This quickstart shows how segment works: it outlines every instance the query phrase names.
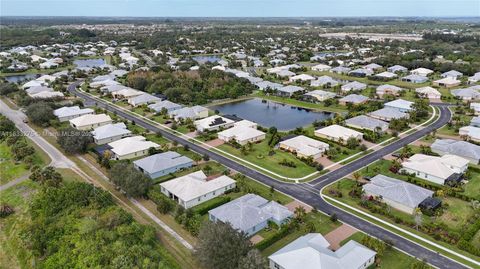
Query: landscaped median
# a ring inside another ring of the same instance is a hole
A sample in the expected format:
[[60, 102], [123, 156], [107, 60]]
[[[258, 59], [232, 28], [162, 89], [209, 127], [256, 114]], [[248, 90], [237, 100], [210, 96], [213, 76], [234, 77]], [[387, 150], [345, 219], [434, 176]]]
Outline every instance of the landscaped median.
[[383, 228], [406, 239], [451, 259], [472, 268], [478, 268], [480, 264], [479, 258], [471, 254], [461, 250], [454, 246], [437, 240], [414, 229], [406, 227], [400, 227], [392, 221], [380, 218], [380, 215], [374, 214], [358, 207], [355, 202], [351, 203], [343, 202], [338, 199], [330, 197], [328, 194], [328, 186], [323, 189], [321, 195], [324, 200], [336, 207], [340, 209], [356, 216], [366, 221]]

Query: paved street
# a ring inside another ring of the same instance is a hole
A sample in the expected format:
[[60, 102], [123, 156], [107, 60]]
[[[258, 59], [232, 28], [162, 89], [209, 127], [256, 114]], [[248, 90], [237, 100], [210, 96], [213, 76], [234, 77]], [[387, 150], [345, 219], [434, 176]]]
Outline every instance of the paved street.
[[230, 168], [269, 186], [273, 186], [278, 190], [316, 208], [319, 210], [328, 214], [336, 214], [341, 221], [378, 238], [384, 241], [392, 242], [394, 246], [420, 259], [424, 259], [433, 265], [440, 268], [465, 268], [465, 267], [437, 253], [433, 252], [394, 233], [365, 221], [358, 217], [337, 208], [329, 204], [319, 195], [319, 191], [325, 186], [363, 167], [380, 158], [397, 150], [446, 124], [450, 119], [451, 113], [446, 104], [435, 104], [440, 110], [441, 114], [439, 118], [436, 122], [381, 149], [380, 150], [356, 160], [330, 173], [320, 177], [309, 183], [299, 184], [288, 183], [279, 181], [257, 171], [242, 165], [215, 152], [210, 151], [200, 146], [149, 123], [142, 119], [131, 115], [118, 108], [114, 107], [103, 101], [96, 100], [86, 94], [76, 90], [78, 82], [67, 87], [69, 91], [90, 102], [97, 102], [98, 106], [115, 113], [119, 116], [131, 121], [135, 121], [137, 125], [141, 126], [151, 131], [160, 133], [166, 138], [170, 140], [175, 141], [182, 145], [187, 145], [194, 151], [202, 155], [206, 154], [212, 159], [221, 163]]

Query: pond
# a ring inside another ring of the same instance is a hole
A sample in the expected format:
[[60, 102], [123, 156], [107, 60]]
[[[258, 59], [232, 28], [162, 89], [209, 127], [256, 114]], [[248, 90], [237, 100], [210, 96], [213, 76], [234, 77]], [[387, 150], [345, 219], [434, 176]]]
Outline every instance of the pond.
[[17, 83], [29, 80], [36, 79], [38, 75], [36, 74], [23, 74], [19, 75], [13, 75], [5, 76], [6, 81], [12, 83]]
[[327, 112], [318, 112], [303, 108], [288, 105], [271, 101], [255, 98], [248, 100], [224, 104], [210, 107], [213, 110], [218, 110], [221, 114], [228, 115], [235, 115], [241, 118], [256, 122], [261, 126], [269, 128], [273, 126], [282, 131], [292, 130], [298, 127], [302, 127], [311, 124], [316, 120], [321, 121], [334, 117], [335, 113]]
[[208, 55], [204, 56], [194, 56], [191, 58], [200, 64], [204, 64], [208, 62], [215, 63], [221, 60], [221, 57], [219, 56], [211, 55]]
[[73, 63], [75, 65], [78, 67], [88, 67], [92, 68], [101, 66], [107, 63], [106, 62], [104, 59], [99, 58], [97, 59], [84, 59], [74, 60]]

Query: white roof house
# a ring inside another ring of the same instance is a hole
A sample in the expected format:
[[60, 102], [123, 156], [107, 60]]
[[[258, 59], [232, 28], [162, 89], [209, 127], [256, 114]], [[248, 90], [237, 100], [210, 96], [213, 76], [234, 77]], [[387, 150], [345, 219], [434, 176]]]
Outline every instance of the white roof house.
[[156, 112], [161, 112], [164, 107], [167, 111], [168, 112], [178, 109], [182, 108], [182, 105], [177, 104], [167, 100], [162, 101], [152, 104], [148, 105], [148, 107]]
[[30, 87], [24, 91], [30, 96], [41, 92], [53, 92], [54, 90], [53, 88], [45, 86], [32, 86], [34, 87]]
[[389, 108], [393, 108], [405, 113], [406, 113], [413, 110], [412, 105], [415, 103], [401, 99], [396, 99], [396, 100], [388, 102], [384, 104], [384, 107]]
[[227, 176], [223, 175], [214, 179], [209, 180], [202, 170], [193, 173], [167, 181], [160, 184], [162, 193], [175, 200], [183, 207], [187, 209], [212, 199], [235, 187], [235, 180]]
[[133, 97], [138, 96], [145, 94], [144, 92], [129, 88], [126, 88], [121, 90], [112, 92], [112, 96], [115, 98], [120, 99], [129, 99]]
[[95, 110], [88, 108], [81, 109], [79, 106], [75, 106], [67, 107], [65, 106], [54, 110], [53, 114], [58, 118], [60, 122], [63, 122], [83, 115], [88, 114], [93, 114]]
[[289, 78], [290, 83], [291, 82], [300, 81], [310, 81], [315, 80], [315, 77], [312, 76], [307, 74], [298, 74], [300, 75], [296, 75]]
[[376, 88], [376, 94], [381, 97], [382, 97], [385, 95], [392, 95], [397, 96], [403, 89], [399, 87], [393, 85], [385, 84], [386, 85], [381, 85]]
[[402, 163], [402, 170], [409, 173], [413, 173], [417, 177], [442, 185], [447, 181], [456, 181], [461, 178], [459, 176], [467, 170], [469, 161], [461, 157], [454, 155], [444, 155], [441, 157], [432, 156], [421, 154], [415, 154]]
[[312, 80], [310, 86], [315, 87], [320, 87], [324, 86], [333, 87], [339, 84], [339, 82], [329, 76], [320, 76], [322, 77], [318, 77], [316, 80]]
[[396, 119], [409, 118], [409, 114], [401, 111], [395, 108], [388, 107], [384, 107], [384, 108], [368, 113], [368, 116], [381, 120], [383, 120], [389, 122], [394, 119]]
[[362, 95], [354, 94], [350, 94], [346, 96], [340, 99], [339, 98], [339, 103], [344, 105], [349, 104], [355, 104], [355, 105], [364, 103], [368, 101], [370, 99], [367, 97]]
[[301, 135], [282, 141], [280, 141], [279, 146], [282, 149], [287, 150], [293, 152], [297, 154], [297, 156], [306, 158], [307, 157], [312, 157], [316, 159], [321, 157], [323, 153], [329, 149], [329, 145], [328, 144], [308, 137]]
[[382, 68], [382, 66], [378, 64], [374, 63], [370, 63], [372, 64], [365, 65], [364, 68], [367, 69], [372, 70], [376, 70]]
[[112, 123], [112, 119], [108, 115], [104, 114], [87, 114], [75, 118], [70, 120], [69, 121], [71, 126], [79, 130], [88, 130], [101, 126]]
[[465, 137], [472, 141], [479, 142], [480, 140], [480, 129], [479, 127], [471, 126], [464, 126], [459, 129], [459, 134], [461, 137]]
[[57, 98], [64, 97], [64, 94], [60, 92], [52, 91], [44, 91], [37, 93], [33, 94], [29, 94], [29, 96], [33, 98], [40, 99]]
[[269, 201], [255, 194], [247, 194], [243, 196], [209, 211], [209, 219], [214, 222], [219, 221], [230, 224], [235, 229], [242, 231], [248, 235], [252, 235], [268, 226], [268, 221], [274, 221], [277, 225], [281, 225], [286, 222], [293, 216], [293, 212], [289, 211], [285, 206], [281, 205], [274, 201]]
[[412, 71], [411, 69], [410, 74], [413, 74], [422, 76], [426, 77], [435, 71], [425, 68], [418, 68], [413, 70]]
[[356, 139], [360, 139], [364, 138], [362, 133], [339, 125], [331, 125], [329, 126], [315, 130], [315, 136], [321, 137], [330, 140], [342, 143], [346, 143], [348, 139], [352, 138]]
[[160, 145], [151, 141], [147, 141], [145, 137], [141, 136], [131, 136], [133, 137], [128, 137], [112, 142], [108, 143], [110, 150], [113, 154], [112, 159], [120, 160], [125, 159], [129, 159], [143, 156], [148, 154], [148, 150], [151, 148], [159, 149]]
[[378, 119], [372, 118], [364, 115], [361, 115], [351, 118], [345, 120], [345, 124], [349, 127], [355, 128], [358, 129], [364, 129], [372, 131], [376, 131], [378, 130], [382, 131], [386, 131], [389, 127], [388, 123]]
[[320, 72], [324, 71], [328, 71], [332, 68], [328, 65], [322, 64], [317, 64], [319, 65], [312, 66], [311, 69], [315, 71], [320, 71]]
[[457, 86], [461, 84], [461, 81], [456, 79], [456, 78], [448, 76], [438, 80], [433, 81], [433, 85], [437, 86], [444, 87], [448, 88]]
[[233, 140], [239, 144], [244, 145], [248, 143], [253, 143], [258, 142], [265, 139], [266, 134], [263, 132], [256, 129], [256, 123], [255, 126], [250, 126], [244, 121], [239, 121], [244, 123], [239, 125], [235, 125], [231, 128], [218, 133], [218, 138], [226, 142]]
[[137, 106], [145, 104], [151, 104], [156, 102], [161, 101], [161, 98], [155, 96], [148, 93], [143, 93], [143, 94], [135, 96], [129, 98], [127, 102], [134, 107]]
[[176, 152], [172, 151], [165, 152], [159, 153], [134, 161], [134, 167], [152, 179], [155, 179], [159, 177], [173, 173], [182, 169], [188, 168], [194, 165], [194, 161], [191, 159]]
[[32, 80], [28, 82], [27, 82], [22, 85], [22, 89], [27, 89], [31, 87], [45, 86], [48, 84], [44, 81]]
[[428, 77], [415, 74], [411, 74], [406, 76], [405, 76], [400, 79], [403, 81], [409, 82], [412, 83], [423, 83], [428, 81], [429, 80]]
[[191, 119], [193, 120], [207, 117], [208, 115], [208, 109], [204, 107], [200, 106], [196, 106], [190, 107], [186, 107], [174, 110], [168, 112], [170, 116], [171, 117], [178, 121], [182, 119]]
[[424, 97], [430, 99], [439, 99], [441, 98], [441, 94], [439, 91], [432, 87], [428, 86], [424, 87], [423, 87], [415, 89], [416, 93], [421, 97]]
[[468, 83], [471, 84], [478, 83], [476, 82], [480, 81], [480, 72], [475, 73], [472, 77], [471, 75], [468, 79]]
[[463, 73], [460, 72], [455, 70], [450, 70], [450, 71], [442, 73], [441, 76], [443, 78], [451, 77], [452, 78], [457, 79], [463, 76]]
[[91, 82], [89, 85], [90, 87], [95, 88], [99, 88], [104, 86], [119, 85], [120, 83], [112, 79], [105, 79], [107, 80], [95, 81]]
[[201, 132], [208, 131], [217, 130], [221, 128], [228, 128], [233, 126], [234, 122], [233, 120], [223, 117], [216, 115], [214, 115], [209, 117], [195, 121], [194, 124], [197, 130], [197, 131]]
[[462, 89], [457, 89], [451, 90], [451, 94], [456, 97], [463, 100], [475, 100], [480, 99], [480, 92], [477, 90], [473, 88], [464, 88]]
[[337, 250], [333, 251], [329, 249], [330, 245], [326, 239], [320, 233], [310, 233], [300, 237], [279, 250], [268, 257], [270, 269], [276, 269], [280, 268], [285, 269], [354, 269], [367, 268], [373, 264], [375, 260], [376, 252], [352, 240], [348, 242]]
[[293, 94], [297, 92], [301, 92], [305, 90], [303, 87], [291, 85], [287, 85], [289, 86], [286, 86], [276, 89], [277, 90], [277, 94], [284, 96], [288, 96], [289, 97], [293, 95]]
[[127, 126], [123, 123], [118, 123], [114, 124], [109, 124], [98, 127], [94, 129], [91, 133], [93, 135], [94, 141], [97, 145], [100, 145], [108, 143], [127, 137], [131, 135], [131, 131], [127, 129]]
[[357, 91], [363, 90], [366, 89], [367, 85], [367, 84], [355, 81], [353, 81], [341, 86], [341, 88], [342, 92]]
[[379, 174], [370, 179], [369, 183], [363, 185], [363, 190], [365, 191], [365, 195], [370, 196], [381, 197], [382, 201], [391, 206], [399, 210], [410, 214], [414, 213], [419, 204], [429, 197], [432, 197], [434, 192], [410, 183]]
[[387, 71], [394, 73], [401, 72], [406, 72], [409, 70], [405, 67], [400, 65], [395, 65], [393, 66], [389, 67], [388, 66]]
[[386, 72], [382, 72], [378, 74], [374, 75], [375, 77], [385, 79], [392, 79], [397, 77], [397, 75], [396, 74], [391, 72], [385, 71]]
[[442, 155], [446, 155], [450, 154], [459, 156], [468, 160], [473, 164], [480, 164], [480, 146], [464, 141], [455, 140], [451, 139], [437, 139], [431, 146], [432, 151], [438, 154]]
[[312, 98], [318, 101], [324, 101], [328, 99], [334, 98], [336, 95], [335, 93], [322, 90], [316, 90], [305, 93], [304, 95]]

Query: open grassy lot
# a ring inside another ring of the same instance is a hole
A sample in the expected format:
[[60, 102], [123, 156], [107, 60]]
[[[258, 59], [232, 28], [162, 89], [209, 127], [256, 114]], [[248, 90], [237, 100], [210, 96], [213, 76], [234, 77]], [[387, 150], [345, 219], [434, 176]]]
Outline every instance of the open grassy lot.
[[[374, 268], [391, 269], [399, 269], [412, 268], [412, 265], [420, 261], [400, 251], [393, 248], [388, 248], [381, 257], [377, 257], [378, 267]], [[361, 244], [362, 238], [366, 235], [361, 232], [357, 232], [341, 242], [340, 244], [343, 245], [352, 240], [353, 240]]]
[[[13, 157], [11, 152], [11, 148], [5, 142], [1, 142], [0, 145], [0, 185], [4, 184], [12, 180], [25, 175], [29, 173], [29, 166], [22, 162], [16, 162]], [[32, 165], [37, 165], [42, 166], [48, 162], [48, 156], [37, 153], [38, 149], [36, 149], [37, 152], [33, 156], [33, 161]], [[28, 144], [32, 145], [33, 143], [27, 140]]]
[[0, 218], [0, 268], [30, 268], [35, 261], [31, 252], [24, 248], [20, 240], [19, 225], [29, 219], [27, 212], [28, 203], [32, 195], [37, 189], [37, 185], [31, 181], [27, 181], [22, 183], [1, 192], [0, 193], [0, 204], [7, 204], [14, 207], [15, 213], [7, 218]]
[[[259, 143], [253, 144], [251, 150], [245, 154], [242, 154], [240, 149], [237, 149], [228, 144], [223, 144], [217, 148], [220, 149], [233, 155], [265, 168], [273, 172], [283, 176], [296, 178], [305, 176], [316, 171], [315, 168], [308, 165], [290, 153], [282, 151], [278, 149], [273, 149], [274, 154], [269, 157], [269, 152], [273, 150], [268, 146], [269, 136], [268, 134], [266, 139]], [[296, 167], [291, 167], [283, 166], [279, 164], [283, 159], [294, 163]]]

